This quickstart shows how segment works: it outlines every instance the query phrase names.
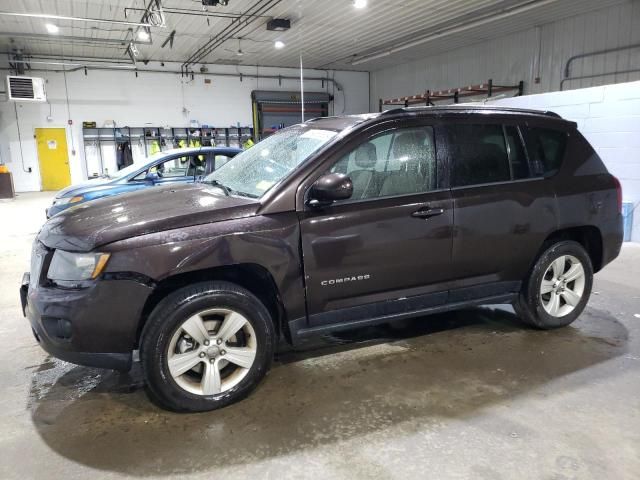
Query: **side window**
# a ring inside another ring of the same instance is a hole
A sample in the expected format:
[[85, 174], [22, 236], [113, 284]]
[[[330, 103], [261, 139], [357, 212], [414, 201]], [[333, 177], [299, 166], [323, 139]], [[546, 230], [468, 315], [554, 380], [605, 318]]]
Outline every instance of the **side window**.
[[450, 156], [452, 160], [453, 169], [452, 176], [452, 186], [457, 187], [507, 181], [511, 179], [509, 159], [502, 125], [460, 124], [447, 126]]
[[354, 190], [352, 200], [359, 200], [427, 192], [436, 188], [436, 162], [433, 127], [420, 127], [394, 130], [377, 136], [360, 145], [335, 163], [330, 172], [346, 173], [352, 179]]
[[183, 177], [188, 174], [192, 175], [193, 165], [190, 161], [192, 157], [186, 157], [173, 158], [150, 168], [149, 172], [157, 174], [159, 178], [170, 178]]
[[141, 181], [145, 180], [146, 176], [148, 172], [147, 170], [140, 172], [137, 176], [131, 179], [133, 181]]
[[505, 126], [505, 132], [511, 168], [511, 176], [513, 180], [529, 178], [530, 176], [529, 166], [518, 128], [514, 126]]
[[218, 169], [219, 168], [228, 162], [228, 161], [232, 158], [224, 155], [215, 155], [215, 158], [214, 169]]
[[360, 169], [357, 164], [363, 157], [364, 153], [364, 149], [369, 148], [372, 152], [375, 147], [375, 154], [376, 158], [375, 169], [378, 172], [384, 172], [387, 160], [390, 158], [390, 149], [394, 134], [384, 134], [373, 138], [368, 141], [373, 147], [368, 147], [361, 145], [362, 148], [359, 154], [357, 149], [346, 155], [332, 168], [332, 172], [342, 173], [346, 174]]
[[534, 176], [539, 176], [552, 175], [560, 169], [561, 163], [564, 156], [567, 140], [567, 133], [563, 131], [539, 128], [527, 128], [528, 131], [526, 140], [528, 153]]
[[[189, 161], [184, 163], [188, 166], [186, 172], [186, 176], [204, 176], [207, 172], [207, 154], [201, 154], [190, 157]], [[181, 161], [184, 159], [180, 159]]]

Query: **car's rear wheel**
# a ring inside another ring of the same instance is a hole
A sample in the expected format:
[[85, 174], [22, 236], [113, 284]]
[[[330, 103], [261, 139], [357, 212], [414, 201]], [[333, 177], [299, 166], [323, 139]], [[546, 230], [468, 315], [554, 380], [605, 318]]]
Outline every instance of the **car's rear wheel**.
[[275, 342], [275, 332], [268, 310], [252, 293], [236, 285], [225, 282], [205, 282], [178, 290], [159, 303], [152, 313], [144, 329], [141, 347], [141, 359], [149, 396], [162, 407], [176, 411], [205, 411], [223, 407], [244, 398], [259, 382], [269, 369]]
[[547, 329], [562, 327], [570, 324], [582, 313], [589, 299], [593, 282], [593, 268], [589, 255], [581, 245], [574, 241], [561, 241], [548, 247], [538, 258], [528, 278], [524, 283], [522, 290], [514, 307], [519, 317], [527, 323], [538, 328]]

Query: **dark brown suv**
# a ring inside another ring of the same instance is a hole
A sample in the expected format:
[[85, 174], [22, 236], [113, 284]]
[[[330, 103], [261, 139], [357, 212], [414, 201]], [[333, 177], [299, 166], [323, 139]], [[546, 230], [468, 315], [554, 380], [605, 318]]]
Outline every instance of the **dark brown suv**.
[[50, 354], [73, 363], [126, 370], [131, 366], [132, 352], [138, 348], [150, 395], [166, 409], [200, 411], [225, 406], [247, 395], [266, 374], [279, 339], [295, 344], [310, 336], [478, 304], [512, 303], [521, 319], [538, 328], [562, 327], [574, 321], [588, 302], [594, 274], [618, 255], [622, 243], [621, 187], [574, 125], [549, 112], [469, 107], [398, 109], [379, 114], [317, 119], [278, 132], [228, 163], [198, 184], [160, 187], [76, 206], [46, 222], [34, 243], [31, 268], [21, 287], [22, 304], [38, 341]]

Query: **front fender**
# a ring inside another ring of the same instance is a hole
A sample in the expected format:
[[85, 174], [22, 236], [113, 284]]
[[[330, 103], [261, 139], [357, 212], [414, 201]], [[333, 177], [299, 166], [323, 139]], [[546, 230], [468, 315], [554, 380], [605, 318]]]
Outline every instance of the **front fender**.
[[134, 237], [104, 246], [100, 250], [113, 253], [105, 271], [112, 274], [133, 273], [146, 276], [157, 283], [171, 276], [219, 267], [227, 267], [240, 264], [257, 264], [266, 269], [272, 276], [279, 290], [285, 311], [290, 319], [305, 316], [304, 288], [299, 247], [299, 224], [294, 211], [266, 216], [257, 216], [194, 226]]

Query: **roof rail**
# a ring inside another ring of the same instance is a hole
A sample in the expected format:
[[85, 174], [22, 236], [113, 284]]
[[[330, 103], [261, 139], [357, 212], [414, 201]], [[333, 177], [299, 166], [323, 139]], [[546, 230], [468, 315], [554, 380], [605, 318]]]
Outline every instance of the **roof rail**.
[[[405, 108], [395, 108], [389, 110], [383, 111], [379, 114], [383, 115], [386, 115], [407, 112], [407, 109]], [[422, 107], [425, 108], [427, 107]]]
[[510, 107], [488, 106], [483, 105], [455, 104], [457, 105], [439, 106], [402, 107], [388, 110], [380, 112], [380, 115], [388, 115], [414, 112], [445, 111], [489, 110], [499, 112], [499, 111], [508, 112], [547, 116], [561, 119], [562, 117], [558, 114], [552, 111], [547, 111]]

